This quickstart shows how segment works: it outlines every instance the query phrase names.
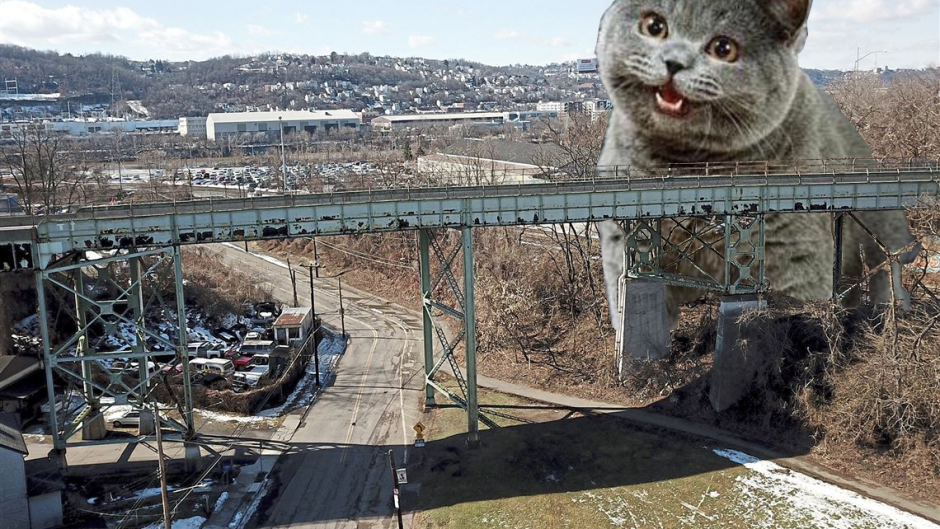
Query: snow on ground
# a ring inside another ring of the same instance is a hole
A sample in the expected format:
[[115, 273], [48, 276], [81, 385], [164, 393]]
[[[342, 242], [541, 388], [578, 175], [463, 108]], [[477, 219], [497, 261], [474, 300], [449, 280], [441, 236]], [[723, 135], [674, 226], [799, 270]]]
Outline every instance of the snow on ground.
[[[258, 416], [265, 417], [277, 417], [295, 409], [311, 405], [318, 393], [316, 386], [316, 369], [312, 361], [305, 367], [305, 375], [298, 383], [295, 388], [282, 405], [261, 411]], [[341, 337], [337, 337], [331, 333], [325, 332], [325, 337], [318, 345], [318, 351], [320, 367], [320, 380], [321, 388], [329, 384], [333, 377], [336, 364], [345, 349], [345, 344]]]
[[219, 511], [223, 506], [229, 497], [229, 492], [222, 492], [213, 507], [212, 512], [214, 513]]
[[[171, 525], [172, 529], [199, 529], [207, 520], [205, 517], [197, 516], [187, 519], [173, 520]], [[144, 529], [163, 529], [164, 525], [162, 521], [160, 522], [156, 522], [145, 527]]]
[[[285, 262], [278, 259], [270, 256], [263, 253], [249, 252], [252, 255], [270, 263], [285, 269], [289, 269], [289, 266]], [[244, 251], [244, 248], [231, 243], [222, 243], [223, 245], [237, 250]]]
[[[930, 529], [940, 529], [936, 524], [888, 505], [802, 474], [788, 470], [770, 461], [765, 461], [741, 452], [725, 449], [715, 449], [715, 454], [745, 467], [752, 472], [737, 477], [735, 487], [741, 493], [748, 509], [769, 512], [785, 510], [807, 516], [807, 525], [820, 528], [847, 529], [858, 527]], [[771, 518], [762, 526], [773, 527], [775, 522]]]
[[244, 424], [259, 424], [266, 421], [268, 417], [262, 416], [245, 416], [212, 411], [197, 408], [193, 411], [200, 416], [215, 422], [232, 422]]

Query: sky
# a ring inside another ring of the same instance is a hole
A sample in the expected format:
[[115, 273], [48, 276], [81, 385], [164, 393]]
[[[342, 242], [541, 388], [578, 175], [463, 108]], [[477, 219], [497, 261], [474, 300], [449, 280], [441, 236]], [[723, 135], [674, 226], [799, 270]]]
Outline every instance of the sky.
[[[403, 1], [353, 0], [341, 1], [231, 0], [0, 0], [0, 42], [78, 55], [97, 52], [125, 56], [133, 59], [200, 60], [228, 54], [245, 55], [270, 51], [324, 55], [329, 52], [470, 60], [493, 65], [541, 64], [593, 57], [599, 21], [611, 0], [547, 0]], [[805, 68], [852, 70], [859, 50], [862, 55], [879, 50], [861, 62], [860, 67], [914, 68], [940, 65], [940, 0], [815, 0], [809, 24], [809, 39], [799, 62]]]

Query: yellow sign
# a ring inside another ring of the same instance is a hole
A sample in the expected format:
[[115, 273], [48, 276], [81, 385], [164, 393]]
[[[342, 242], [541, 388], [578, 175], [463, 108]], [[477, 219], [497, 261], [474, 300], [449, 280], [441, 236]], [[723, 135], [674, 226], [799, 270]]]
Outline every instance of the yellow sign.
[[416, 438], [420, 440], [421, 439], [423, 439], [423, 432], [424, 432], [426, 428], [423, 424], [419, 422], [413, 428], [416, 432]]

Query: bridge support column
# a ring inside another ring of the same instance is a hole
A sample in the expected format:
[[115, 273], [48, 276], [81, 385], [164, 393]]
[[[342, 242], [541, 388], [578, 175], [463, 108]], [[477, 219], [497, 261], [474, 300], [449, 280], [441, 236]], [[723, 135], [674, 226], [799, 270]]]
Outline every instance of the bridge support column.
[[[55, 391], [53, 372], [55, 359], [51, 349], [51, 338], [50, 334], [44, 275], [43, 271], [36, 271], [35, 276], [37, 294], [40, 335], [42, 343], [43, 363], [45, 374], [49, 410], [48, 423], [53, 439], [53, 452], [62, 455], [61, 459], [64, 463], [65, 441], [59, 434], [58, 415], [56, 408], [57, 401]], [[67, 402], [62, 405], [67, 408]]]
[[178, 332], [177, 336], [176, 351], [177, 361], [182, 364], [184, 407], [184, 421], [186, 429], [185, 435], [186, 439], [193, 439], [196, 435], [194, 423], [192, 390], [190, 380], [190, 373], [188, 346], [188, 328], [185, 310], [185, 304], [181, 248], [178, 244], [173, 247], [172, 253], [174, 265], [174, 282]]
[[637, 360], [662, 360], [670, 354], [670, 333], [665, 295], [666, 283], [641, 279], [628, 279], [624, 276], [620, 282], [620, 313], [618, 363], [620, 377], [624, 377], [627, 358], [631, 357]]
[[[457, 238], [453, 237], [454, 232], [421, 230], [419, 234], [420, 272], [424, 314], [424, 340], [427, 406], [433, 406], [438, 395], [445, 396], [467, 412], [468, 426], [468, 445], [475, 448], [479, 443], [479, 422], [490, 428], [498, 428], [497, 424], [486, 415], [499, 412], [480, 413], [477, 396], [476, 340], [473, 265], [473, 233], [470, 227], [461, 229]], [[435, 375], [447, 364], [457, 384], [449, 387], [435, 380]], [[465, 345], [467, 360], [465, 368], [461, 367], [454, 354], [461, 342]], [[459, 327], [443, 325], [439, 319], [446, 316], [459, 322]], [[433, 342], [434, 334], [442, 348], [441, 357], [435, 358]], [[463, 281], [459, 281], [455, 273], [460, 264], [463, 268]], [[432, 253], [439, 266], [432, 270], [431, 263]]]
[[479, 447], [479, 414], [477, 394], [476, 342], [473, 261], [473, 235], [472, 228], [463, 228], [464, 288], [465, 299], [464, 316], [466, 330], [467, 394], [468, 436], [468, 443], [471, 448]]
[[[433, 323], [431, 317], [432, 308], [430, 304], [432, 293], [430, 259], [430, 251], [429, 247], [431, 235], [428, 230], [419, 230], [420, 284], [422, 300], [423, 328], [423, 339], [426, 381], [432, 381], [435, 369], [433, 335]], [[436, 406], [434, 387], [429, 383], [425, 384], [425, 409]]]
[[[105, 440], [107, 428], [104, 412], [112, 406], [129, 405], [141, 412], [140, 434], [146, 436], [154, 431], [155, 421], [150, 408], [143, 408], [150, 399], [153, 386], [149, 365], [154, 355], [183, 354], [183, 366], [187, 366], [185, 312], [182, 297], [181, 265], [179, 252], [166, 248], [141, 251], [132, 249], [128, 253], [108, 252], [104, 254], [76, 252], [50, 264], [36, 273], [37, 291], [39, 295], [39, 320], [46, 377], [51, 406], [49, 421], [55, 449], [64, 450], [74, 436], [81, 434], [84, 443]], [[180, 412], [182, 421], [160, 413], [160, 424], [184, 435], [193, 433], [189, 379], [185, 379], [169, 388], [169, 404]], [[69, 382], [69, 387], [78, 387], [85, 405], [78, 414], [75, 405], [68, 401], [68, 412], [56, 411], [54, 385], [56, 375]], [[54, 316], [49, 310], [47, 297], [56, 301], [60, 310], [56, 314], [70, 316], [74, 321], [74, 331], [64, 335], [52, 335]], [[174, 287], [158, 281], [175, 273], [176, 305], [165, 302]], [[146, 327], [147, 318], [164, 322], [159, 331]], [[180, 389], [186, 397], [187, 409], [177, 400]], [[106, 404], [101, 402], [104, 396], [112, 400]], [[131, 368], [131, 362], [138, 362], [138, 367]]]
[[[725, 411], [741, 399], [765, 361], [765, 357], [760, 355], [746, 355], [739, 344], [741, 330], [738, 321], [745, 312], [766, 308], [766, 301], [755, 295], [744, 296], [727, 296], [722, 299], [719, 311], [716, 346], [711, 378], [709, 398], [713, 408], [718, 412]], [[768, 351], [767, 354], [778, 354], [773, 351]]]

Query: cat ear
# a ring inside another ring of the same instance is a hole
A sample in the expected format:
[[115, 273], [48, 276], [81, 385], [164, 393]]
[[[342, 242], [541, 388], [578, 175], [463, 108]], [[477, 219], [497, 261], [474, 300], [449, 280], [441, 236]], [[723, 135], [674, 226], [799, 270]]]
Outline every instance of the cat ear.
[[806, 26], [813, 0], [761, 0], [769, 12], [783, 28], [782, 39], [789, 45], [794, 46], [797, 52], [801, 51], [802, 47], [805, 42], [807, 32]]

